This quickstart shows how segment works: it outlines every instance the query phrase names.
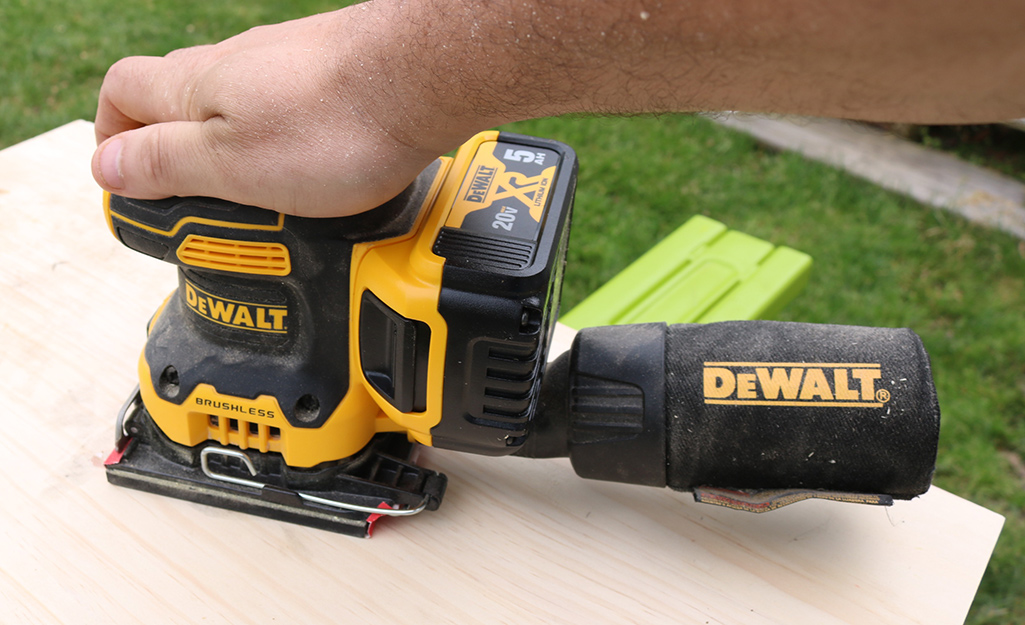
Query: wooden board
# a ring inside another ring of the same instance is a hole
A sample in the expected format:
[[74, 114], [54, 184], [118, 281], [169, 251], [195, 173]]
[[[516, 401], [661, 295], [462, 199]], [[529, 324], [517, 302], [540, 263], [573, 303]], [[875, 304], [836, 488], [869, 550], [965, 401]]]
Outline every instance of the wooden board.
[[936, 488], [917, 500], [886, 509], [810, 501], [759, 517], [694, 503], [689, 495], [642, 487], [584, 481], [574, 476], [567, 462], [483, 457], [426, 449], [422, 462], [447, 473], [451, 484], [442, 509], [415, 518], [382, 520], [372, 540], [360, 540], [109, 486], [101, 463], [112, 447], [114, 415], [134, 384], [135, 367], [147, 319], [176, 283], [173, 268], [122, 248], [107, 231], [88, 168], [93, 142], [91, 124], [77, 122], [0, 152], [0, 374], [4, 435], [0, 440], [0, 606], [0, 621], [14, 623], [407, 623], [860, 623], [962, 623], [1003, 522], [1000, 516]]

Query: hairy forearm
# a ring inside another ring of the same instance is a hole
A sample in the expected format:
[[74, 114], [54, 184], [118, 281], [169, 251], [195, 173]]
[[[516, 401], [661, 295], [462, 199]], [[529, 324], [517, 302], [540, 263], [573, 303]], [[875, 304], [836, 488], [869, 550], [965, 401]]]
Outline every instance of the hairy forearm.
[[1025, 5], [1014, 2], [973, 3], [969, 0], [861, 0], [853, 3], [804, 0], [371, 0], [342, 10], [252, 30], [215, 45], [180, 50], [163, 57], [131, 57], [113, 65], [101, 88], [95, 126], [99, 147], [93, 158], [93, 176], [106, 190], [142, 198], [205, 194], [304, 215], [339, 215], [370, 209], [395, 195], [436, 156], [454, 148], [476, 132], [511, 121], [567, 113], [621, 114], [678, 111], [737, 111], [786, 113], [911, 122], [979, 122], [1025, 117], [1025, 38], [1019, 36]]
[[[943, 122], [995, 121], [1025, 115], [1025, 38], [1021, 37], [1025, 8], [1016, 3], [974, 3], [962, 0], [865, 1], [850, 3], [826, 3], [809, 0], [698, 0], [686, 2], [621, 0], [504, 0], [476, 3], [453, 0], [376, 0], [385, 26], [402, 37], [404, 47], [380, 73], [383, 80], [391, 73], [416, 78], [410, 92], [426, 92], [450, 122], [485, 127], [518, 119], [573, 112], [619, 113], [726, 110], [789, 113], [894, 121]], [[423, 119], [408, 130], [423, 130]]]

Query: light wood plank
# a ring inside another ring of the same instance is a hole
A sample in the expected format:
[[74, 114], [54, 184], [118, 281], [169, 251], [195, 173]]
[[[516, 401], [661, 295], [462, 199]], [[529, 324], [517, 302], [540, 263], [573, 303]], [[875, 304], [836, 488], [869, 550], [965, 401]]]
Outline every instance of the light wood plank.
[[426, 449], [422, 461], [450, 475], [450, 489], [439, 512], [382, 522], [373, 540], [360, 540], [109, 486], [101, 464], [112, 445], [113, 417], [132, 387], [146, 320], [176, 283], [173, 268], [122, 248], [107, 231], [87, 166], [93, 141], [91, 124], [77, 122], [0, 152], [0, 386], [5, 434], [0, 440], [0, 486], [5, 514], [0, 519], [0, 621], [16, 623], [365, 623], [385, 620], [403, 623], [913, 623], [962, 623], [999, 532], [1002, 517], [937, 488], [917, 500], [885, 509], [810, 501], [759, 517], [697, 504], [688, 495], [662, 490], [580, 480], [565, 461], [480, 457]]

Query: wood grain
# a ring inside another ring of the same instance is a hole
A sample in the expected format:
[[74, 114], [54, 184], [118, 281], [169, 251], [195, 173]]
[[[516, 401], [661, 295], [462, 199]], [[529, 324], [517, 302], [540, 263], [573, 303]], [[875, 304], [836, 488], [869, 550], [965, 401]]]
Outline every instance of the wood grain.
[[4, 436], [0, 438], [0, 536], [0, 621], [7, 623], [365, 623], [385, 620], [403, 623], [929, 623], [962, 623], [1003, 522], [1000, 516], [934, 487], [924, 497], [886, 509], [810, 501], [759, 517], [697, 504], [685, 493], [579, 480], [565, 461], [485, 458], [427, 449], [421, 461], [448, 474], [451, 485], [441, 510], [414, 518], [382, 520], [372, 540], [360, 540], [113, 487], [106, 483], [102, 463], [112, 446], [114, 415], [132, 387], [146, 320], [176, 283], [172, 268], [122, 248], [107, 231], [87, 166], [93, 145], [91, 124], [76, 122], [0, 152], [0, 390]]

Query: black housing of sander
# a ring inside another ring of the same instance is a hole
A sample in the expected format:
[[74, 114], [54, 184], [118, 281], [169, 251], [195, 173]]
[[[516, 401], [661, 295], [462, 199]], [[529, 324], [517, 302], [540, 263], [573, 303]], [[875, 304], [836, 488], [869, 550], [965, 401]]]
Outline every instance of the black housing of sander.
[[907, 330], [749, 321], [696, 325], [647, 324], [582, 329], [569, 352], [546, 364], [558, 308], [578, 166], [572, 149], [558, 142], [491, 131], [474, 137], [452, 158], [438, 159], [398, 198], [361, 216], [323, 220], [293, 217], [203, 197], [142, 201], [107, 195], [106, 213], [111, 232], [128, 247], [178, 266], [179, 287], [154, 314], [139, 365], [139, 385], [118, 416], [116, 448], [106, 463], [111, 483], [359, 536], [368, 535], [376, 519], [438, 509], [447, 485], [446, 477], [414, 462], [419, 445], [489, 455], [568, 456], [580, 476], [693, 491], [698, 500], [758, 512], [810, 497], [881, 504], [922, 494], [929, 487], [938, 443], [939, 410], [927, 356], [917, 335]]

